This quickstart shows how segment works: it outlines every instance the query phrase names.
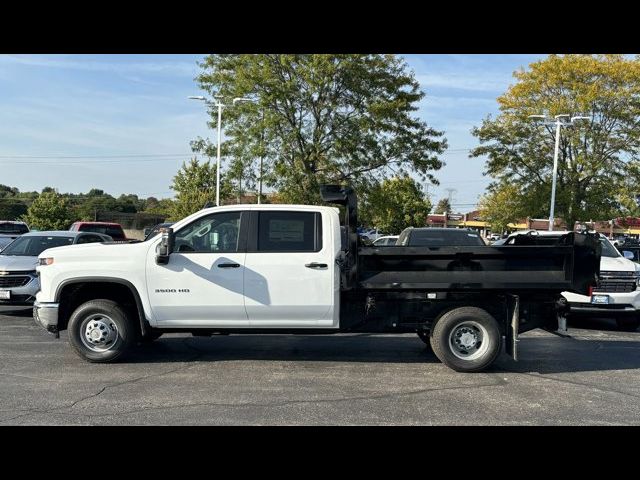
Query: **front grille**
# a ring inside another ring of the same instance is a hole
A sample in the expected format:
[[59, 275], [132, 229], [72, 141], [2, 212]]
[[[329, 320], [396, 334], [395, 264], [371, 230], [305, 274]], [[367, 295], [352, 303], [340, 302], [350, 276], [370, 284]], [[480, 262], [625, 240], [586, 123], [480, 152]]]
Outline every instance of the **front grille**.
[[593, 292], [602, 293], [626, 293], [635, 291], [636, 287], [635, 281], [631, 282], [627, 281], [601, 280], [598, 287], [593, 289]]
[[631, 277], [635, 277], [638, 275], [636, 272], [626, 271], [601, 271], [600, 273], [600, 277], [603, 278], [612, 278], [627, 279]]
[[25, 286], [31, 280], [31, 276], [0, 276], [0, 288], [12, 288]]
[[11, 299], [8, 300], [0, 299], [0, 306], [15, 305], [24, 305], [33, 304], [35, 298], [33, 295], [29, 295], [23, 294], [25, 295], [12, 295]]
[[636, 291], [636, 280], [638, 275], [636, 272], [628, 271], [600, 271], [600, 280], [597, 288], [594, 288], [593, 292], [604, 293], [626, 293]]

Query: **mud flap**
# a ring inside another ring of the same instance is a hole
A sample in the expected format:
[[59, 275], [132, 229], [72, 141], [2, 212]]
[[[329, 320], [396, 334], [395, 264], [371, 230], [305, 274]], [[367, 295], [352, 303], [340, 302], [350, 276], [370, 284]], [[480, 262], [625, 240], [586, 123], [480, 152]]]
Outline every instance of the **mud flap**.
[[519, 325], [519, 319], [520, 307], [519, 296], [515, 295], [510, 295], [508, 298], [507, 304], [510, 321], [507, 323], [505, 343], [505, 347], [506, 353], [516, 361], [518, 360], [517, 349]]
[[546, 331], [555, 335], [565, 338], [572, 338], [568, 332], [567, 323], [567, 315], [570, 311], [569, 308], [568, 303], [565, 298], [560, 298], [556, 303], [556, 325], [553, 326], [556, 328], [551, 328], [551, 326], [545, 328]]

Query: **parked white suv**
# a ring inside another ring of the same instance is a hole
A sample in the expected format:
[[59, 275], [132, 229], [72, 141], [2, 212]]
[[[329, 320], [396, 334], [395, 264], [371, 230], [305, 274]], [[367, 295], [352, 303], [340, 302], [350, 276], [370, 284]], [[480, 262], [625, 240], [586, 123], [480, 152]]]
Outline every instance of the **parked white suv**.
[[[620, 330], [634, 331], [640, 326], [640, 265], [632, 261], [619, 252], [605, 236], [600, 233], [600, 240], [602, 247], [600, 266], [600, 286], [592, 289], [592, 294], [588, 296], [567, 292], [561, 294], [568, 302], [569, 309], [568, 313], [573, 316], [585, 315], [615, 318]], [[516, 232], [510, 235], [505, 243], [513, 242], [513, 238], [519, 234], [536, 235], [552, 237], [557, 237], [570, 232], [566, 231], [534, 231]], [[623, 252], [625, 247], [621, 247]]]

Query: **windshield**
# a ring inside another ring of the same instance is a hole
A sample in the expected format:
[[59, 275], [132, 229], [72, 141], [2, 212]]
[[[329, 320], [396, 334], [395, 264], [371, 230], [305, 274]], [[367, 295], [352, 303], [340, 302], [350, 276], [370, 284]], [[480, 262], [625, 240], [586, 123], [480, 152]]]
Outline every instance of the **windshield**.
[[0, 255], [19, 256], [37, 256], [45, 250], [49, 248], [74, 244], [73, 243], [75, 237], [51, 236], [23, 236], [15, 240], [2, 251]]
[[481, 237], [477, 234], [464, 230], [458, 230], [453, 228], [448, 230], [416, 229], [412, 231], [409, 237], [409, 241], [404, 245], [413, 246], [427, 246], [431, 247], [450, 246], [484, 246], [485, 244]]
[[621, 256], [617, 250], [606, 238], [600, 237], [600, 241], [602, 248], [601, 256], [605, 257], [616, 258]]
[[4, 235], [8, 235], [17, 234], [19, 235], [30, 232], [28, 228], [25, 224], [20, 224], [8, 223], [4, 222], [0, 224], [0, 234]]

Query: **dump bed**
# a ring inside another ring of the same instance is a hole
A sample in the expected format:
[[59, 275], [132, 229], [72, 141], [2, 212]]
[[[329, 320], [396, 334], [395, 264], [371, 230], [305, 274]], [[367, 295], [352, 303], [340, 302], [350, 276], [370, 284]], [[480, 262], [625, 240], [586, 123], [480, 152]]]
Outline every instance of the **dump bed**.
[[483, 290], [519, 292], [533, 291], [557, 292], [568, 291], [589, 295], [589, 287], [596, 285], [599, 269], [601, 247], [597, 235], [571, 233], [559, 238], [556, 245], [540, 245], [543, 241], [523, 235], [514, 245], [465, 247], [362, 247], [358, 249], [357, 288], [368, 290], [383, 290], [474, 291]]

